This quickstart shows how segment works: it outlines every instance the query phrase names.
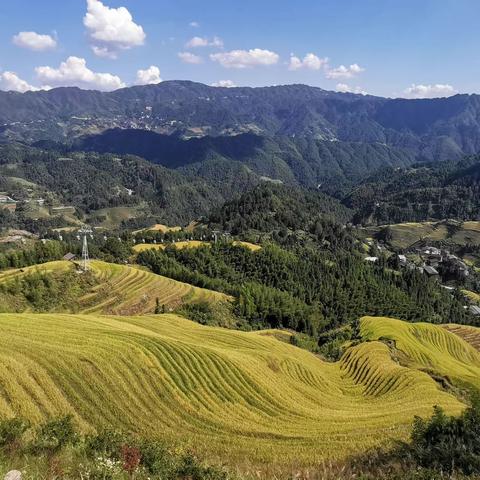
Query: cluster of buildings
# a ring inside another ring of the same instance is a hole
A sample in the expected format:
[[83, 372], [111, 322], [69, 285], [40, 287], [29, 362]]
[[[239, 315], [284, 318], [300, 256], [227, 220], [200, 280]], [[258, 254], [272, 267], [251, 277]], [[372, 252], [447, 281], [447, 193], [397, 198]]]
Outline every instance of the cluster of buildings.
[[470, 274], [469, 267], [460, 258], [446, 250], [431, 246], [427, 246], [416, 250], [423, 261], [422, 269], [429, 275], [439, 275], [438, 267], [447, 265], [452, 269], [453, 269], [462, 277], [466, 277]]

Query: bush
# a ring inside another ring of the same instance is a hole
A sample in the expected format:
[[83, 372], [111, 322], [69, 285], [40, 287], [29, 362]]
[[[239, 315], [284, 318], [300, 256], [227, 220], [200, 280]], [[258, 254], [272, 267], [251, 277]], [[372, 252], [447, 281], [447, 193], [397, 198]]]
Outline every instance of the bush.
[[15, 418], [0, 421], [0, 449], [11, 449], [15, 445], [20, 445], [22, 440], [23, 434], [27, 431], [29, 427], [29, 423], [21, 419]]
[[45, 423], [38, 428], [32, 446], [33, 451], [44, 452], [50, 454], [55, 454], [68, 445], [75, 444], [77, 440], [77, 435], [72, 415], [68, 415], [61, 418], [52, 420]]
[[96, 435], [90, 435], [85, 438], [85, 449], [86, 453], [90, 458], [94, 458], [99, 455], [103, 457], [119, 460], [120, 458], [120, 453], [122, 445], [128, 443], [128, 439], [125, 434], [112, 430], [107, 429], [102, 431]]
[[472, 403], [472, 406], [464, 411], [460, 417], [447, 416], [439, 406], [435, 407], [433, 416], [427, 420], [416, 417], [414, 423], [411, 439], [411, 444], [409, 448], [414, 459], [421, 465], [428, 468], [433, 468], [449, 472], [459, 471], [468, 475], [480, 473], [480, 401], [477, 397]]

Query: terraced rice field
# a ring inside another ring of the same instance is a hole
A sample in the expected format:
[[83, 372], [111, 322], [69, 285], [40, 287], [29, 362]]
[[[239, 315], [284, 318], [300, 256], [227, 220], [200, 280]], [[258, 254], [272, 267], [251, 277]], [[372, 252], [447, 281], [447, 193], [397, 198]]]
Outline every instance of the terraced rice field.
[[[113, 264], [94, 260], [90, 262], [91, 270], [100, 282], [88, 294], [79, 299], [81, 307], [80, 312], [90, 314], [97, 313], [123, 315], [134, 315], [154, 312], [157, 300], [168, 309], [172, 309], [184, 303], [189, 303], [201, 301], [214, 302], [228, 301], [229, 297], [223, 294], [176, 281], [132, 266]], [[0, 274], [0, 283], [34, 271], [57, 272], [65, 271], [74, 268], [70, 262], [58, 261], [22, 269], [7, 271]]]
[[[173, 315], [126, 317], [86, 315], [67, 315], [1, 314], [0, 319], [0, 416], [22, 415], [35, 423], [50, 415], [72, 413], [84, 431], [107, 427], [126, 429], [150, 437], [161, 436], [195, 448], [199, 452], [233, 465], [260, 465], [274, 462], [280, 467], [295, 468], [319, 463], [327, 459], [341, 459], [394, 438], [407, 438], [414, 415], [430, 416], [433, 405], [442, 405], [450, 414], [457, 414], [465, 407], [455, 397], [439, 388], [429, 375], [414, 368], [404, 367], [392, 360], [388, 346], [378, 341], [368, 342], [349, 348], [339, 363], [327, 363], [310, 353], [273, 338], [271, 332], [249, 333], [202, 326]], [[432, 327], [440, 331], [431, 338], [452, 337], [476, 362], [472, 347], [440, 327]], [[393, 330], [406, 328], [400, 322], [392, 325]], [[410, 349], [412, 356], [423, 355]]]
[[193, 248], [197, 248], [201, 246], [208, 246], [212, 245], [208, 242], [194, 240], [190, 241], [179, 241], [175, 243], [167, 244], [161, 244], [163, 243], [155, 244], [138, 244], [133, 247], [133, 250], [138, 253], [143, 251], [152, 249], [159, 250], [164, 250], [168, 246], [172, 246], [178, 249]]
[[361, 334], [365, 339], [372, 340], [387, 339], [395, 342], [395, 347], [403, 355], [400, 359], [402, 363], [410, 367], [425, 371], [445, 379], [447, 383], [459, 387], [480, 389], [480, 354], [474, 347], [458, 336], [441, 327], [425, 323], [418, 323], [412, 324], [389, 318], [365, 317], [361, 319]]
[[[138, 253], [149, 249], [164, 250], [168, 246], [172, 246], [178, 249], [191, 248], [197, 248], [201, 246], [209, 246], [212, 244], [209, 242], [192, 240], [190, 241], [180, 241], [175, 243], [169, 244], [139, 244], [134, 246], [133, 250]], [[253, 243], [241, 241], [234, 241], [232, 245], [238, 246], [242, 246], [252, 251], [257, 251], [261, 249], [261, 246]]]
[[[420, 240], [427, 242], [431, 242], [444, 241], [451, 244], [462, 245], [471, 244], [480, 245], [480, 222], [471, 221], [462, 223], [458, 230], [452, 233], [444, 222], [437, 222], [405, 223], [388, 225], [392, 234], [392, 238], [389, 243], [393, 246], [399, 248], [408, 248]], [[379, 227], [366, 227], [365, 232], [370, 236], [377, 232], [385, 226]]]
[[443, 327], [448, 330], [448, 331], [457, 335], [463, 339], [471, 345], [478, 351], [480, 351], [480, 328], [461, 325], [450, 324]]

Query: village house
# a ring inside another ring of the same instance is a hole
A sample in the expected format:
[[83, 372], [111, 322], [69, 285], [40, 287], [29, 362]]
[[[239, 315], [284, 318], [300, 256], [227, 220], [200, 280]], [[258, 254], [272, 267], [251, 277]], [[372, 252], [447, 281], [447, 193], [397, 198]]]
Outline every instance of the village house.
[[17, 202], [9, 196], [7, 195], [1, 194], [0, 197], [0, 209], [4, 209], [8, 210], [12, 212], [15, 212], [17, 207]]

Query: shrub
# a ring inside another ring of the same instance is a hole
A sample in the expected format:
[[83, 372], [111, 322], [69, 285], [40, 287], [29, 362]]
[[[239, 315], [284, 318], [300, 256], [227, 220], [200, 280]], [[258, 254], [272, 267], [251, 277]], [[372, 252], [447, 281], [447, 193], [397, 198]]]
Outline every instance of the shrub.
[[414, 423], [410, 446], [411, 454], [418, 463], [424, 467], [438, 469], [449, 472], [460, 471], [468, 475], [480, 473], [480, 399], [474, 399], [471, 407], [465, 410], [460, 417], [447, 416], [440, 407], [435, 407], [433, 416], [426, 420], [416, 417]]
[[34, 451], [42, 451], [46, 453], [53, 454], [57, 453], [63, 448], [68, 445], [76, 443], [77, 435], [72, 415], [68, 415], [60, 418], [51, 420], [41, 425], [37, 430], [32, 446]]
[[17, 418], [12, 418], [14, 419], [9, 419], [0, 421], [0, 449], [12, 449], [16, 445], [20, 445], [22, 440], [23, 434], [27, 431], [29, 427], [29, 423], [21, 419]]

